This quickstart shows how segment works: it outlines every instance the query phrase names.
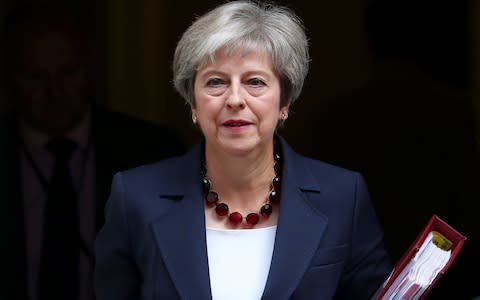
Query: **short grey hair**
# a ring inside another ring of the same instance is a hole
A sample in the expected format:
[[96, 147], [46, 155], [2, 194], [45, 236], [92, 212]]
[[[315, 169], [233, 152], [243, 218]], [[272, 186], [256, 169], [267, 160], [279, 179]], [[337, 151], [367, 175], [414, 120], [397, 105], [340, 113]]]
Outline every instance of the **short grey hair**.
[[222, 49], [230, 53], [236, 50], [253, 50], [264, 49], [270, 56], [275, 71], [279, 75], [281, 82], [281, 106], [288, 105], [295, 101], [300, 95], [308, 69], [309, 60], [308, 43], [302, 22], [296, 14], [288, 8], [270, 4], [263, 4], [250, 1], [236, 1], [223, 4], [210, 11], [196, 20], [185, 32], [178, 43], [175, 51], [173, 65], [173, 79], [174, 87], [190, 106], [194, 106], [194, 83], [197, 69], [209, 61], [213, 61], [217, 51]]

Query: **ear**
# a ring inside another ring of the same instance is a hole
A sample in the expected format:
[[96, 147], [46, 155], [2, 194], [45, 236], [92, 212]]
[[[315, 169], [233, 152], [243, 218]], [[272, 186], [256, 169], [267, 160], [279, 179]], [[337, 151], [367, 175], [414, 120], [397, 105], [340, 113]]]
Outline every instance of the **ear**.
[[279, 113], [279, 120], [284, 121], [288, 118], [289, 109], [289, 105], [284, 105], [286, 106], [281, 107]]
[[191, 108], [191, 115], [193, 124], [196, 124], [197, 122], [197, 111], [192, 105]]

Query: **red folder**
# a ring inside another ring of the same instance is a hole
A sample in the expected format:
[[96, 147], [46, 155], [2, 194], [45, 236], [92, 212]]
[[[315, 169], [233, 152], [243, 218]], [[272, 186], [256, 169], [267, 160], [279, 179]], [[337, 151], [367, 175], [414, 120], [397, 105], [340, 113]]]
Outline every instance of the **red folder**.
[[466, 237], [461, 234], [436, 215], [433, 215], [425, 227], [424, 227], [415, 240], [396, 264], [391, 274], [384, 283], [380, 289], [372, 299], [379, 300], [383, 300], [383, 297], [395, 280], [406, 266], [414, 257], [417, 252], [430, 232], [437, 231], [452, 242], [451, 251], [451, 255], [448, 261], [433, 281], [418, 299], [425, 299], [432, 288], [448, 269], [456, 258], [460, 251], [466, 239]]

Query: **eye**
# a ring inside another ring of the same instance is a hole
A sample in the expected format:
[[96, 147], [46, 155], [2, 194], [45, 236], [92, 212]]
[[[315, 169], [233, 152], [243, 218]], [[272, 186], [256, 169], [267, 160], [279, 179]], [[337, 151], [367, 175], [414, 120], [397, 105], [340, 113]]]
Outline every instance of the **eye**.
[[266, 85], [266, 84], [262, 79], [258, 78], [252, 78], [248, 80], [248, 84], [251, 86], [256, 87], [261, 87]]
[[218, 78], [212, 78], [207, 81], [206, 86], [211, 87], [217, 87], [225, 83], [224, 82], [222, 79]]
[[76, 76], [80, 72], [80, 68], [79, 67], [75, 67], [71, 66], [73, 67], [67, 67], [62, 70], [63, 75], [70, 77]]
[[45, 75], [41, 73], [36, 72], [34, 73], [27, 73], [23, 74], [23, 80], [29, 81], [31, 82], [35, 81], [39, 81], [44, 80], [46, 76]]

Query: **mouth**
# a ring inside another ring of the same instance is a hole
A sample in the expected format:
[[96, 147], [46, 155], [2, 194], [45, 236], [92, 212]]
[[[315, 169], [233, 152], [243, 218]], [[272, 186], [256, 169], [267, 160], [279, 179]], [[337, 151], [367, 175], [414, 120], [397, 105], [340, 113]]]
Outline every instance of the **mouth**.
[[243, 120], [228, 120], [222, 123], [222, 125], [226, 127], [233, 128], [235, 128], [247, 126], [252, 124], [253, 123]]

